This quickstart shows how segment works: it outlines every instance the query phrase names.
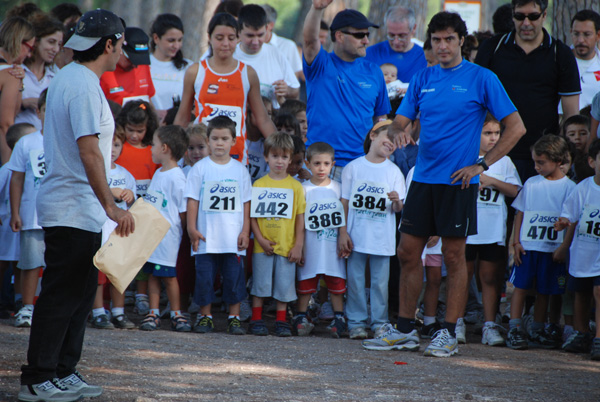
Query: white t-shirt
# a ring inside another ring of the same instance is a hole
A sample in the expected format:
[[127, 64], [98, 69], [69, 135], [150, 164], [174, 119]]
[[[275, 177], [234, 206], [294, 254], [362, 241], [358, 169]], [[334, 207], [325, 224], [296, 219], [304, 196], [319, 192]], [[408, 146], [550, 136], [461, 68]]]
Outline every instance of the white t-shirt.
[[90, 185], [80, 156], [77, 140], [82, 137], [90, 135], [99, 135], [99, 149], [103, 157], [107, 176], [110, 169], [112, 141], [114, 130], [114, 120], [107, 101], [99, 83], [99, 77], [91, 70], [75, 61], [60, 69], [50, 84], [47, 97], [44, 133], [44, 146], [47, 171], [42, 181], [37, 199], [38, 222], [43, 227], [64, 226], [99, 233], [106, 219], [106, 214]]
[[512, 204], [513, 208], [524, 213], [520, 234], [520, 242], [525, 250], [545, 252], [552, 252], [561, 244], [564, 237], [564, 232], [556, 232], [552, 227], [560, 215], [563, 203], [575, 187], [575, 183], [566, 176], [558, 180], [549, 180], [538, 174], [528, 179]]
[[206, 242], [200, 240], [197, 251], [192, 250], [192, 254], [213, 254], [234, 253], [240, 255], [245, 255], [245, 251], [238, 251], [238, 238], [244, 224], [244, 203], [250, 202], [252, 193], [250, 176], [245, 166], [232, 158], [225, 166], [213, 162], [209, 156], [195, 163], [189, 174], [184, 196], [199, 201], [199, 207], [197, 221], [197, 229], [206, 238]]
[[251, 178], [252, 184], [258, 179], [264, 176], [268, 171], [268, 165], [265, 160], [264, 155], [264, 138], [262, 138], [257, 141], [251, 141], [247, 139], [246, 142], [247, 157], [248, 165], [247, 165]]
[[25, 172], [25, 177], [23, 191], [21, 199], [21, 203], [19, 211], [22, 222], [22, 230], [42, 229], [38, 223], [36, 207], [36, 200], [42, 177], [44, 176], [46, 169], [44, 158], [43, 137], [40, 131], [38, 131], [24, 136], [16, 143], [7, 168], [14, 172]]
[[600, 276], [600, 186], [594, 181], [594, 177], [589, 177], [578, 184], [575, 189], [567, 199], [563, 205], [560, 216], [568, 219], [572, 222], [578, 222], [570, 249], [569, 273], [575, 277], [589, 277]]
[[[50, 82], [54, 77], [58, 69], [54, 66], [45, 66], [44, 76], [39, 81], [36, 76], [27, 66], [23, 65], [25, 76], [23, 80], [24, 89], [22, 93], [22, 99], [33, 98], [39, 98], [41, 92], [49, 86]], [[41, 130], [42, 128], [41, 120], [39, 119], [35, 110], [28, 108], [19, 112], [15, 118], [15, 123], [31, 123], [37, 130]]]
[[239, 43], [232, 57], [252, 67], [257, 73], [261, 89], [261, 95], [271, 99], [275, 108], [280, 108], [276, 98], [273, 83], [278, 80], [284, 80], [289, 87], [294, 88], [299, 88], [300, 84], [296, 77], [294, 72], [285, 57], [271, 44], [265, 42], [258, 53], [251, 55], [243, 52]]
[[192, 60], [184, 59], [189, 63], [181, 69], [176, 68], [172, 61], [160, 61], [150, 53], [150, 72], [152, 81], [156, 91], [155, 96], [151, 98], [152, 103], [157, 110], [167, 110], [173, 107], [173, 97], [178, 95], [181, 100], [183, 92], [183, 84], [185, 72], [192, 64]]
[[0, 219], [2, 223], [0, 226], [0, 261], [16, 261], [19, 259], [20, 251], [19, 238], [20, 240], [20, 232], [13, 232], [9, 225], [11, 216], [10, 213], [9, 187], [12, 171], [8, 169], [7, 163], [6, 165], [0, 166]]
[[[506, 225], [507, 215], [507, 209], [504, 195], [496, 189], [492, 188], [484, 188], [480, 186], [477, 202], [477, 235], [467, 236], [467, 244], [495, 244], [504, 245], [505, 243], [507, 229]], [[490, 166], [488, 171], [484, 172], [485, 175], [492, 177], [504, 182], [522, 187], [521, 182], [515, 167], [511, 160], [508, 156], [505, 156]]]
[[154, 175], [144, 199], [158, 209], [159, 211], [171, 225], [169, 230], [147, 262], [174, 267], [176, 265], [177, 257], [183, 233], [180, 213], [186, 212], [186, 202], [183, 195], [187, 181], [180, 167], [176, 167], [162, 172], [162, 168], [157, 170]]
[[[110, 170], [108, 180], [109, 187], [112, 188], [128, 189], [132, 191], [135, 198], [136, 188], [136, 183], [135, 179], [124, 167], [115, 164], [115, 168]], [[102, 228], [102, 245], [107, 241], [110, 234], [117, 227], [117, 223], [109, 219], [108, 218]], [[128, 209], [127, 202], [125, 201], [120, 201], [115, 204], [120, 208], [126, 210]]]
[[[316, 231], [305, 230], [305, 236], [304, 257], [305, 261], [304, 266], [297, 268], [297, 278], [299, 281], [313, 278], [320, 274], [346, 279], [346, 273], [344, 260], [338, 257], [337, 248], [338, 232], [338, 228], [327, 228]], [[332, 180], [328, 186], [316, 186], [308, 180], [302, 184], [306, 199], [306, 209], [305, 216], [307, 216], [309, 210], [316, 200], [339, 200], [341, 196], [341, 184]]]
[[296, 43], [290, 39], [283, 37], [281, 37], [272, 32], [272, 36], [269, 43], [277, 48], [280, 52], [287, 60], [291, 67], [294, 72], [302, 71], [302, 63], [298, 49]]
[[347, 224], [347, 229], [354, 246], [354, 250], [362, 253], [375, 255], [390, 256], [395, 254], [395, 215], [392, 209], [392, 203], [387, 197], [388, 192], [394, 191], [398, 193], [400, 200], [404, 201], [406, 194], [405, 179], [399, 168], [389, 160], [376, 164], [370, 162], [363, 156], [354, 160], [345, 166], [342, 172], [342, 198], [348, 200], [349, 210]]

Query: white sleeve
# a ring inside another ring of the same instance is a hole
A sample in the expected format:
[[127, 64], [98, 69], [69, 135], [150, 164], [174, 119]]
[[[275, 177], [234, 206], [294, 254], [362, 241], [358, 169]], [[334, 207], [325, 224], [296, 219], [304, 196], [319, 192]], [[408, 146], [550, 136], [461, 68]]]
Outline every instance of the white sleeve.
[[202, 183], [202, 175], [199, 168], [198, 162], [193, 166], [188, 175], [187, 181], [185, 187], [184, 198], [190, 198], [200, 202], [200, 195]]

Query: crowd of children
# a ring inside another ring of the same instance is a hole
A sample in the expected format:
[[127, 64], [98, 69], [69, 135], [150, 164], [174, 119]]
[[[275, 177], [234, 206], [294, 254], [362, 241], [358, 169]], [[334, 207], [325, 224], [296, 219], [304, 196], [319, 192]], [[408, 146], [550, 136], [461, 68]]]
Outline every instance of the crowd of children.
[[[321, 141], [306, 147], [306, 105], [296, 99], [287, 102], [274, 114], [267, 98], [263, 101], [279, 132], [264, 138], [255, 127], [251, 111], [246, 114], [247, 167], [229, 155], [237, 137], [236, 123], [224, 115], [211, 119], [207, 125], [192, 125], [186, 129], [171, 125], [160, 126], [150, 103], [133, 100], [117, 111], [109, 184], [114, 198], [126, 210], [139, 196], [156, 207], [172, 226], [130, 287], [135, 290], [134, 312], [143, 317], [138, 329], [152, 331], [161, 327], [161, 288], [166, 292], [172, 331], [206, 333], [214, 331], [213, 308], [219, 292], [228, 313], [226, 332], [233, 335], [266, 335], [270, 333], [263, 312], [267, 300], [275, 300], [275, 336], [308, 336], [314, 328], [317, 316], [311, 309], [318, 289], [329, 291], [318, 297], [333, 308], [327, 329], [333, 337], [361, 339], [382, 337], [390, 326], [388, 306], [389, 263], [396, 249], [396, 214], [401, 212], [411, 173], [405, 178], [399, 167], [405, 168], [408, 158], [399, 158], [394, 139], [388, 135], [389, 120], [377, 123], [365, 137], [364, 155], [345, 166], [339, 183], [331, 179], [335, 150]], [[538, 175], [522, 183], [510, 158], [504, 157], [482, 174], [478, 202], [478, 235], [468, 237], [466, 252], [470, 277], [476, 272], [483, 302], [482, 343], [520, 349], [534, 346], [592, 353], [593, 359], [600, 359], [600, 328], [591, 333], [592, 300], [596, 300], [596, 322], [600, 313], [600, 142], [596, 139], [587, 150], [589, 119], [579, 114], [565, 121], [562, 136], [545, 135], [531, 148]], [[43, 230], [36, 224], [36, 192], [45, 171], [42, 131], [25, 124], [17, 124], [6, 134], [13, 151], [10, 161], [0, 169], [2, 270], [12, 261], [16, 306], [13, 324], [20, 327], [30, 327], [39, 273], [44, 266]], [[429, 338], [440, 328], [436, 315], [444, 274], [440, 238], [431, 237], [423, 257], [425, 270], [421, 337]], [[98, 292], [90, 320], [94, 328], [136, 328], [125, 312], [126, 299], [100, 274]], [[514, 249], [514, 267], [509, 281], [514, 284], [506, 340], [497, 314], [510, 249]], [[480, 157], [493, 148], [502, 133], [500, 123], [489, 114], [482, 129]], [[458, 342], [466, 343], [464, 319], [460, 318], [456, 328]], [[531, 320], [525, 299], [535, 290], [535, 302]], [[44, 121], [45, 91], [38, 101], [39, 118]], [[562, 317], [560, 297], [566, 290], [564, 328], [560, 327]], [[510, 204], [516, 211], [513, 230], [507, 223]], [[115, 226], [109, 220], [103, 229], [104, 241]], [[191, 320], [192, 305], [198, 312], [195, 322]], [[365, 341], [365, 348], [382, 348]], [[245, 305], [252, 305], [247, 315], [242, 310]], [[248, 329], [242, 324], [250, 318]]]

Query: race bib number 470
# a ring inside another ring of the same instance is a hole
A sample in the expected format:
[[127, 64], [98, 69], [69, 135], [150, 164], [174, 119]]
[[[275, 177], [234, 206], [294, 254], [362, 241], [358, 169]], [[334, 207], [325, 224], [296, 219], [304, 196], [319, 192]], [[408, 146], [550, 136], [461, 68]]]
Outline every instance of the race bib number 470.
[[294, 194], [292, 189], [280, 188], [271, 188], [255, 187], [252, 189], [251, 212], [250, 216], [254, 218], [274, 218], [291, 219], [293, 212], [293, 201]]
[[358, 181], [353, 184], [351, 195], [349, 202], [349, 207], [353, 209], [374, 212], [385, 213], [387, 205], [386, 203], [388, 198], [387, 194], [389, 191], [388, 185], [384, 183], [379, 183], [367, 181]]
[[331, 199], [324, 199], [308, 203], [307, 204], [304, 216], [305, 218], [305, 229], [311, 231], [318, 231], [324, 229], [337, 228], [345, 225], [345, 217], [343, 207], [341, 203], [338, 199], [333, 198]]
[[202, 203], [202, 210], [209, 212], [241, 212], [241, 203], [239, 187], [237, 181], [208, 181], [204, 183], [204, 187]]
[[564, 232], [557, 232], [554, 228], [554, 224], [558, 219], [560, 213], [558, 212], [538, 211], [540, 212], [525, 211], [523, 219], [521, 233], [521, 240], [543, 242], [548, 242], [558, 244], [562, 243], [564, 235]]

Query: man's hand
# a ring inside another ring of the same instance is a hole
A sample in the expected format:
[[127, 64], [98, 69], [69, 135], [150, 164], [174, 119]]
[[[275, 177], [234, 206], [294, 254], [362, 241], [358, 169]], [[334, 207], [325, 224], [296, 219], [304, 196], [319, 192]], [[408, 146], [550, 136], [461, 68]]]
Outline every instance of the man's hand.
[[115, 205], [114, 208], [111, 208], [108, 217], [112, 220], [118, 224], [115, 230], [116, 234], [122, 237], [126, 237], [130, 234], [134, 232], [135, 228], [135, 222], [132, 214], [128, 211], [124, 210], [120, 208]]
[[189, 226], [188, 227], [188, 233], [193, 251], [198, 251], [199, 241], [201, 240], [205, 242], [206, 242], [206, 240], [204, 236], [196, 229]]
[[467, 166], [455, 172], [451, 176], [452, 180], [451, 185], [461, 180], [461, 190], [469, 187], [470, 180], [474, 177], [482, 173], [485, 169], [481, 166], [476, 164], [476, 165]]

